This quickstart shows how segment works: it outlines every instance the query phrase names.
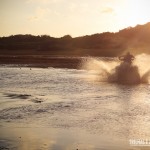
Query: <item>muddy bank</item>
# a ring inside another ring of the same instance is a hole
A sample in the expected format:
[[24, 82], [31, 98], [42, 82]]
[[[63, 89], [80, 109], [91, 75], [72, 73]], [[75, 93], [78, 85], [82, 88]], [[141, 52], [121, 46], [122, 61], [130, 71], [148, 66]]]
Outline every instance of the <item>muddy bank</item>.
[[49, 67], [62, 68], [68, 68], [77, 69], [80, 64], [80, 63], [82, 59], [81, 57], [52, 57], [35, 55], [23, 56], [18, 55], [16, 56], [6, 55], [8, 56], [4, 55], [0, 55], [0, 63], [1, 65], [6, 64], [20, 64], [18, 65], [23, 66], [25, 65], [31, 67], [40, 67], [45, 68]]

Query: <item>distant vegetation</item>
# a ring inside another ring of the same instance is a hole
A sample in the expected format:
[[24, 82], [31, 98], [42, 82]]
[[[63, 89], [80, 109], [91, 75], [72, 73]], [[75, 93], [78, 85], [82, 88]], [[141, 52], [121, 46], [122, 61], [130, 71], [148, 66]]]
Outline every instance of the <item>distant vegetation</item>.
[[135, 54], [144, 53], [142, 52], [150, 54], [150, 23], [148, 23], [144, 25], [137, 25], [137, 26], [132, 28], [132, 27], [121, 30], [119, 32], [115, 33], [106, 32], [100, 34], [88, 35], [80, 37], [73, 38], [69, 35], [65, 35], [64, 37], [58, 38], [51, 37], [47, 35], [36, 36], [30, 35], [14, 35], [7, 37], [0, 37], [0, 55], [36, 55], [69, 56], [107, 56], [109, 57], [121, 55], [123, 53], [127, 51], [129, 51]]

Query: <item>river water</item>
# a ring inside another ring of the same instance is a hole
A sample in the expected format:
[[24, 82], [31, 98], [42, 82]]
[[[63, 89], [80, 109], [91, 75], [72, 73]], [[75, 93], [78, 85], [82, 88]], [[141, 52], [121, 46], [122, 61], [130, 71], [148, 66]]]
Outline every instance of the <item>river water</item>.
[[113, 83], [109, 83], [105, 81], [96, 80], [98, 75], [94, 70], [58, 68], [35, 68], [21, 67], [1, 66], [0, 69], [0, 149], [27, 149], [31, 150], [42, 149], [48, 149], [57, 150], [61, 149], [65, 150], [74, 149], [116, 149], [148, 149], [148, 147], [131, 146], [129, 141], [135, 139], [150, 140], [150, 84], [124, 85]]

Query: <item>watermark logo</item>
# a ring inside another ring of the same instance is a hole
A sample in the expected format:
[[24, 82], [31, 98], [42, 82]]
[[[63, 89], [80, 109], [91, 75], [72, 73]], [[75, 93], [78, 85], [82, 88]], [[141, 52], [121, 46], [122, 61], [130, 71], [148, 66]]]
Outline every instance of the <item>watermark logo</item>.
[[130, 139], [129, 142], [130, 146], [150, 146], [150, 140], [148, 139]]

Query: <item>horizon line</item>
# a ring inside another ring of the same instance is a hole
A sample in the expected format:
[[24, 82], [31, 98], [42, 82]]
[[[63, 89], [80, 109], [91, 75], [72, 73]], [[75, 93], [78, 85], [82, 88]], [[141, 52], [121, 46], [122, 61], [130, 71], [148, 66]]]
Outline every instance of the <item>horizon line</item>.
[[145, 25], [149, 23], [150, 23], [150, 22], [146, 22], [148, 23], [141, 24], [137, 24], [133, 26], [129, 26], [125, 28], [120, 29], [117, 31], [116, 32], [106, 31], [98, 33], [88, 34], [79, 36], [75, 36], [75, 37], [70, 34], [66, 34], [62, 36], [57, 37], [49, 35], [50, 34], [37, 34], [37, 35], [29, 33], [25, 34], [20, 33], [16, 34], [12, 34], [5, 36], [0, 36], [0, 38], [10, 37], [11, 36], [21, 35], [25, 35], [40, 36], [44, 36], [44, 35], [54, 38], [61, 38], [68, 35], [72, 37], [73, 38], [81, 37], [95, 35], [96, 34], [111, 33], [117, 33], [121, 31], [122, 30], [130, 28], [133, 28], [142, 25], [140, 26]]

